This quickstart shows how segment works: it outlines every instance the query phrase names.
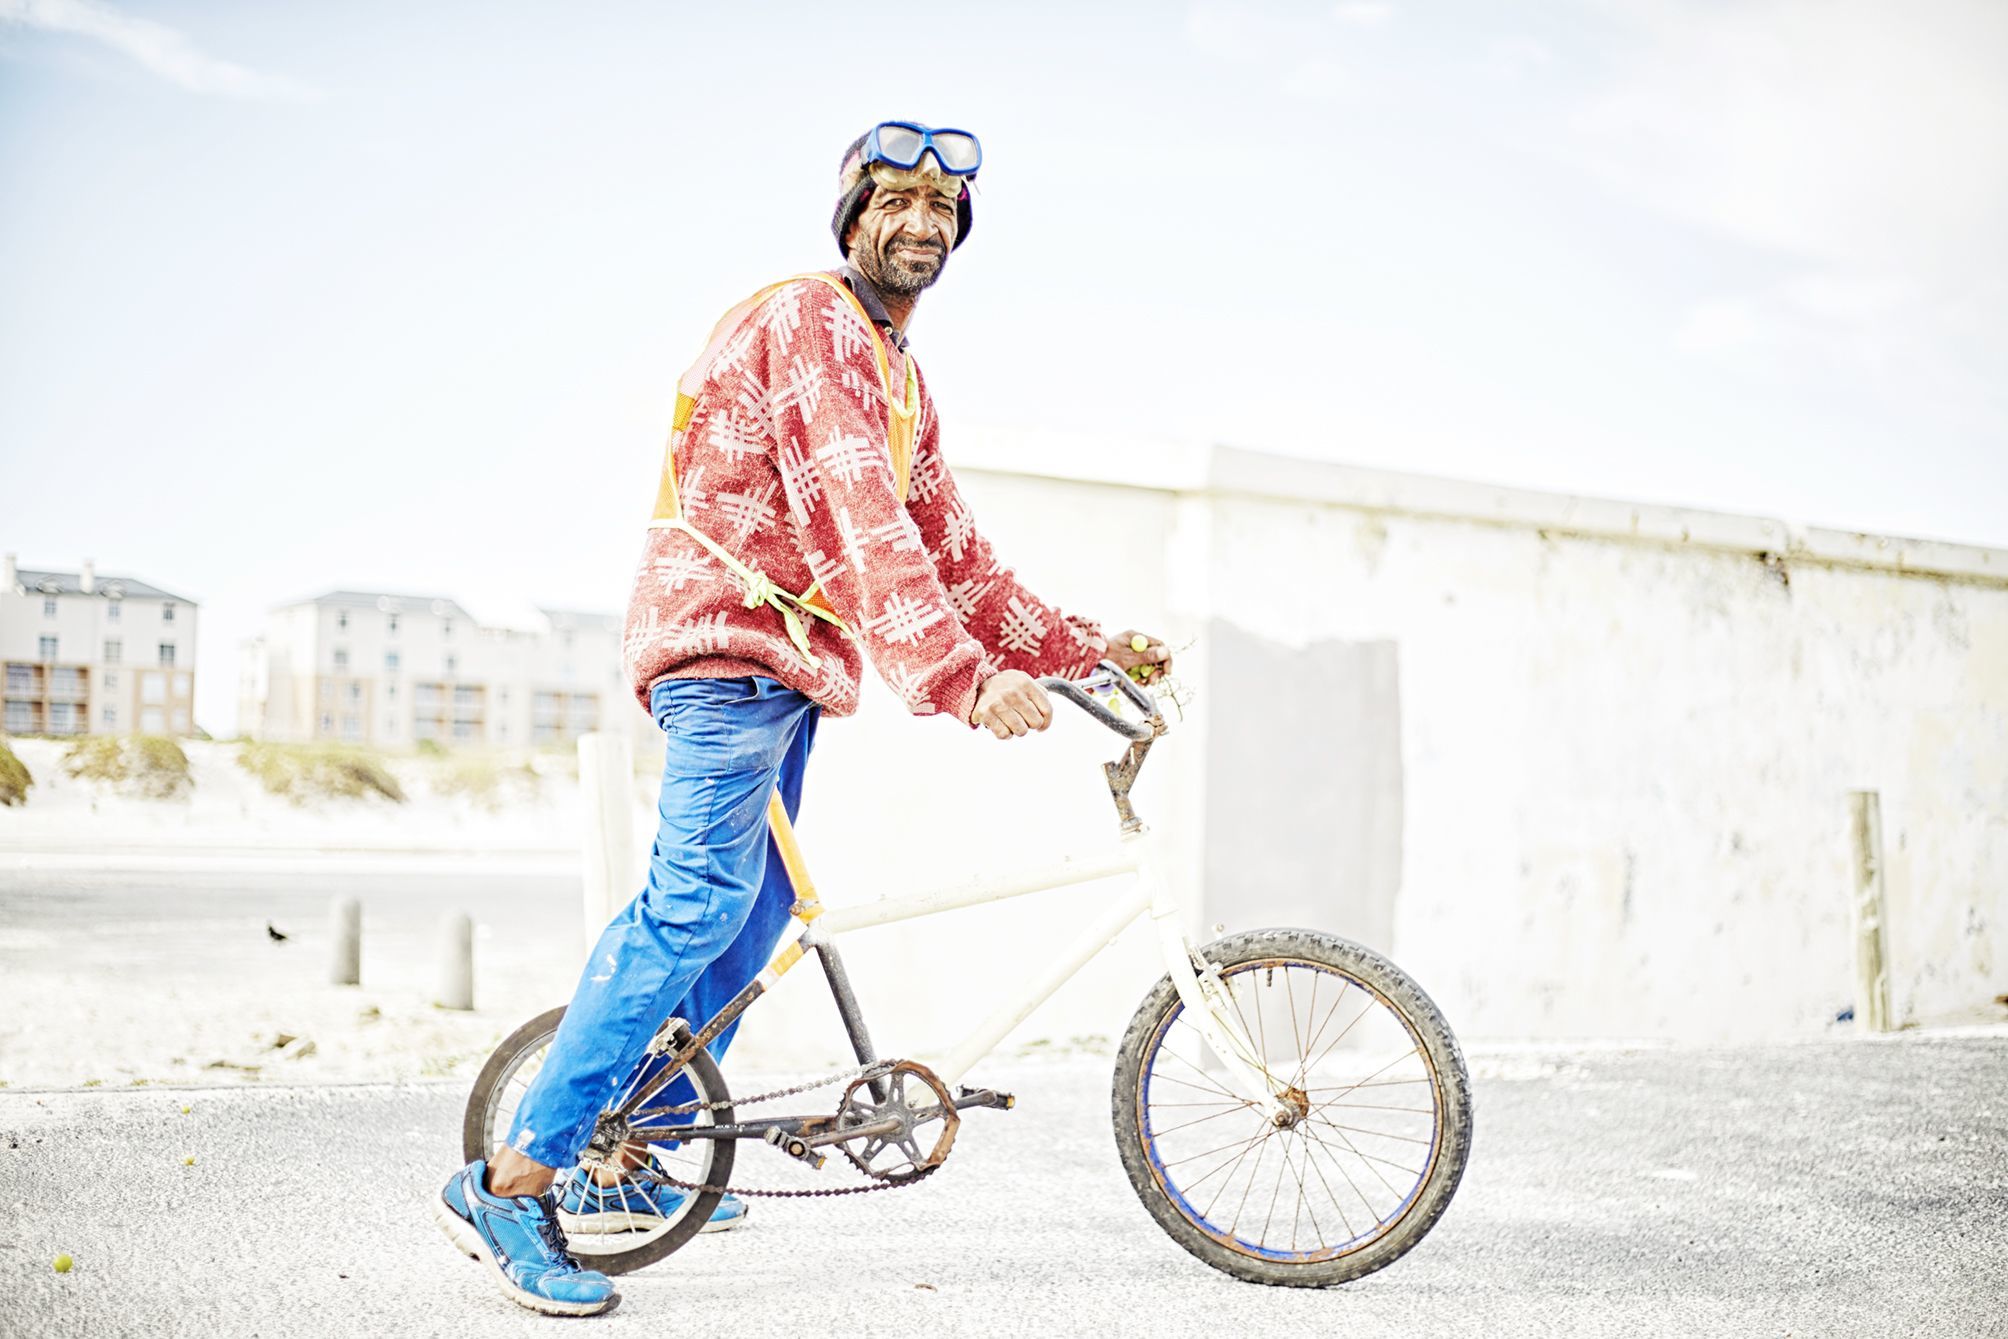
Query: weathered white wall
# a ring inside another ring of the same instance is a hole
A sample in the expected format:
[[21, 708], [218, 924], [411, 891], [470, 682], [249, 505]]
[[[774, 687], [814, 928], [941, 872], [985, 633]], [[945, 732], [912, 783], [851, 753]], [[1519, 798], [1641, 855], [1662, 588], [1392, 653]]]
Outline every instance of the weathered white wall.
[[[1116, 454], [1053, 438], [976, 437], [959, 444], [958, 475], [982, 525], [1037, 590], [1102, 619], [1200, 639], [1179, 661], [1198, 698], [1150, 763], [1139, 808], [1179, 843], [1182, 892], [1209, 923], [1314, 922], [1392, 950], [1469, 1036], [1717, 1038], [1814, 1032], [1852, 1002], [1846, 791], [1879, 790], [1886, 829], [1892, 999], [1898, 1019], [1919, 1022], [1982, 1011], [2008, 987], [2008, 554], [1800, 529], [1775, 521], [1629, 506], [1365, 472], [1253, 453], [1136, 446]], [[938, 721], [910, 721], [880, 694], [856, 720], [826, 723], [808, 785], [802, 833], [827, 900], [842, 902], [1104, 842], [1113, 827], [1096, 765], [1118, 749], [1082, 723], [1006, 746]], [[1063, 939], [1091, 888], [855, 937], [849, 955], [885, 1052], [910, 1052], [951, 1039], [978, 1014], [977, 1003]], [[1156, 973], [1150, 944], [1135, 936], [1021, 1029], [1018, 1040], [1115, 1034]], [[741, 1045], [775, 1060], [836, 1056], [842, 1039], [806, 963]]]

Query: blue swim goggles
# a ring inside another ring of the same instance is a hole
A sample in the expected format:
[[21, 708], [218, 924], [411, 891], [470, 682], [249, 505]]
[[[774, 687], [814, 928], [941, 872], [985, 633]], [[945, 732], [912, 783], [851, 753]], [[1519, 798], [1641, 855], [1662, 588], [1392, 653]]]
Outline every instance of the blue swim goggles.
[[880, 162], [906, 171], [917, 168], [925, 154], [932, 152], [944, 173], [954, 176], [974, 176], [983, 161], [978, 138], [969, 132], [953, 129], [932, 129], [914, 122], [886, 121], [874, 126], [867, 136], [862, 152], [862, 161], [866, 164]]

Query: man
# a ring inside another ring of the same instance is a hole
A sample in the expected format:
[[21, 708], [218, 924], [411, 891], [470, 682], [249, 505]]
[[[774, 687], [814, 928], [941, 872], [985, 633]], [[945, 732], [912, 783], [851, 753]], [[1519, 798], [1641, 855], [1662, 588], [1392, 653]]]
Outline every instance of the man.
[[[1112, 646], [1094, 623], [1062, 614], [1021, 586], [977, 531], [941, 454], [939, 423], [905, 342], [916, 303], [969, 233], [980, 146], [966, 133], [887, 121], [853, 143], [843, 159], [833, 231], [849, 264], [840, 274], [807, 276], [764, 290], [729, 313], [682, 384], [658, 502], [628, 611], [623, 650], [630, 681], [668, 736], [657, 832], [647, 886], [604, 932], [504, 1146], [458, 1172], [442, 1192], [440, 1221], [459, 1247], [491, 1263], [511, 1299], [549, 1314], [595, 1314], [614, 1303], [612, 1282], [569, 1257], [551, 1189], [559, 1169], [575, 1168], [597, 1114], [666, 1016], [704, 1021], [757, 975], [786, 927], [793, 895], [764, 823], [767, 799], [777, 786], [792, 817], [819, 716], [853, 713], [865, 655], [914, 714], [944, 714], [1007, 739], [1047, 728], [1052, 712], [1036, 675], [1083, 676], [1103, 656], [1148, 678], [1170, 663], [1161, 640], [1123, 632]], [[562, 1206], [581, 1232], [605, 1209], [595, 1175], [569, 1176]], [[708, 1228], [739, 1222], [744, 1205], [728, 1195]], [[649, 1189], [664, 1214], [680, 1205], [682, 1191]]]

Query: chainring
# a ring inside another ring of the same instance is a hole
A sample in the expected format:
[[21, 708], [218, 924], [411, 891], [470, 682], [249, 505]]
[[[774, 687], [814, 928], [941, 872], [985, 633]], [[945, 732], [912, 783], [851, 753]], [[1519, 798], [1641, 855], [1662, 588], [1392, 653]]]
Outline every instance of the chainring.
[[[947, 1086], [933, 1071], [915, 1061], [900, 1060], [878, 1074], [857, 1078], [846, 1088], [835, 1119], [837, 1131], [897, 1120], [897, 1130], [843, 1141], [839, 1145], [844, 1154], [862, 1173], [881, 1182], [902, 1183], [925, 1177], [944, 1162], [959, 1130], [960, 1117]], [[921, 1152], [926, 1127], [937, 1123], [941, 1126], [930, 1151]], [[874, 1082], [883, 1086], [883, 1100], [873, 1092]]]

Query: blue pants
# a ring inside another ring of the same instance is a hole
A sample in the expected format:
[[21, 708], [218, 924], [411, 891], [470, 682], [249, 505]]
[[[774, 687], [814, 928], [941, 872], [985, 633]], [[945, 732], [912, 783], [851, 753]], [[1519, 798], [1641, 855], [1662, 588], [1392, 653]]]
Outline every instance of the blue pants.
[[[656, 1029], [666, 1016], [682, 1016], [696, 1030], [759, 974], [788, 923], [794, 894], [765, 822], [768, 798], [778, 784], [791, 819], [798, 811], [803, 773], [820, 711], [809, 698], [766, 677], [662, 681], [651, 692], [651, 711], [667, 737], [657, 832], [645, 887], [605, 930], [591, 954], [542, 1069], [519, 1105], [508, 1141], [515, 1150], [550, 1168], [572, 1167], [591, 1136], [595, 1116], [633, 1073]], [[710, 1046], [722, 1058], [737, 1023]]]

